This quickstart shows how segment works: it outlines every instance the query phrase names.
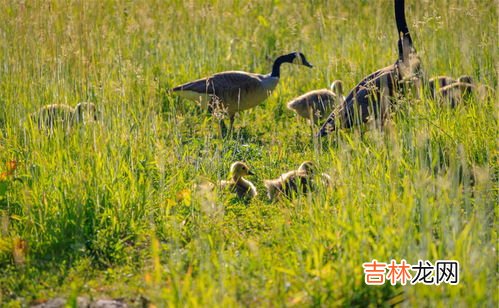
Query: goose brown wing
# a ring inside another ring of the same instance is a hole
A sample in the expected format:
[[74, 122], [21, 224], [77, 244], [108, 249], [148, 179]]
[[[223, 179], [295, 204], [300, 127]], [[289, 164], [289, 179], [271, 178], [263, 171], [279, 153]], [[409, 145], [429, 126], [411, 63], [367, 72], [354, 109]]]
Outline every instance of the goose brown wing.
[[207, 87], [209, 76], [208, 78], [204, 78], [200, 79], [180, 85], [172, 89], [174, 91], [192, 91], [198, 93], [208, 93], [209, 95]]
[[262, 76], [245, 72], [231, 71], [216, 74], [212, 76], [181, 85], [173, 89], [173, 91], [193, 91], [198, 93], [215, 95], [222, 98], [222, 99], [235, 98], [242, 93], [255, 91], [261, 87], [261, 80]]
[[207, 86], [210, 94], [214, 94], [224, 100], [236, 100], [243, 94], [257, 91], [262, 88], [261, 85], [261, 76], [254, 74], [232, 71], [231, 72], [227, 72], [216, 74], [207, 80]]

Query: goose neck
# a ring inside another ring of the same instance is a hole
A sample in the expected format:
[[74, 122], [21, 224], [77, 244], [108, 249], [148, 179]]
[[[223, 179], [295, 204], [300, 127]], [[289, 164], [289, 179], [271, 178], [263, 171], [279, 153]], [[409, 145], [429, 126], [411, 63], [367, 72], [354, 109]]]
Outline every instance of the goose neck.
[[233, 174], [232, 179], [235, 183], [237, 183], [242, 180], [242, 176], [238, 175], [234, 175]]
[[295, 56], [292, 52], [291, 54], [283, 55], [277, 58], [274, 62], [272, 70], [271, 77], [274, 77], [279, 78], [280, 76], [280, 68], [283, 63], [292, 63]]

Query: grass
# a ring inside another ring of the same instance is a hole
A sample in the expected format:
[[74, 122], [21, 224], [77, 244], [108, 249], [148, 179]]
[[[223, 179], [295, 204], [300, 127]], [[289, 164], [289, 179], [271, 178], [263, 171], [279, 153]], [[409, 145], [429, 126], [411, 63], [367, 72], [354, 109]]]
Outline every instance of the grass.
[[[452, 111], [427, 98], [400, 100], [389, 127], [382, 132], [360, 129], [342, 131], [318, 144], [310, 139], [309, 128], [284, 107], [288, 100], [308, 90], [327, 87], [334, 78], [342, 79], [349, 89], [365, 75], [396, 60], [396, 32], [391, 1], [310, 1], [304, 4], [293, 1], [153, 1], [119, 1], [51, 1], [3, 2], [0, 16], [0, 173], [5, 172], [0, 185], [0, 303], [8, 307], [24, 306], [55, 297], [123, 298], [129, 305], [182, 306], [387, 306], [396, 304], [434, 306], [497, 306], [497, 203], [498, 197], [497, 96], [472, 100]], [[493, 1], [453, 1], [435, 2], [406, 1], [407, 18], [427, 76], [469, 74], [482, 84], [497, 88], [497, 4]], [[300, 49], [316, 68], [283, 66], [282, 78], [274, 94], [260, 106], [236, 117], [236, 138], [226, 141], [218, 139], [217, 123], [189, 101], [178, 100], [167, 91], [172, 86], [219, 71], [234, 69], [258, 72], [269, 72], [273, 57]], [[373, 259], [384, 262], [450, 259], [461, 262], [460, 285], [365, 286], [362, 264]], [[336, 181], [334, 190], [321, 190], [313, 195], [269, 204], [261, 181], [297, 167], [304, 160], [313, 160]], [[102, 112], [103, 122], [74, 129], [69, 133], [57, 129], [50, 137], [23, 122], [29, 114], [45, 104], [57, 102], [73, 105], [81, 101], [94, 101]], [[237, 159], [246, 161], [258, 175], [252, 177], [260, 195], [250, 203], [239, 202], [231, 193], [199, 194], [192, 186], [199, 181], [227, 179], [230, 164]], [[6, 164], [17, 161], [16, 170]]]

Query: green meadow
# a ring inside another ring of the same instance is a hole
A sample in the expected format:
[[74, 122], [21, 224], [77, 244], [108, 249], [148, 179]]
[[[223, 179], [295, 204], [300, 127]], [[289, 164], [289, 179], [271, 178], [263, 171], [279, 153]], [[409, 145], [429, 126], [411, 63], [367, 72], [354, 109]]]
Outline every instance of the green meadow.
[[[471, 75], [476, 82], [489, 87], [488, 95], [473, 97], [452, 109], [422, 95], [409, 95], [396, 101], [389, 124], [381, 130], [365, 126], [341, 131], [322, 139], [313, 138], [310, 125], [285, 107], [289, 100], [308, 91], [327, 87], [335, 79], [342, 79], [347, 91], [366, 75], [397, 60], [397, 38], [392, 1], [251, 1], [225, 0], [203, 1], [24, 1], [2, 0], [0, 14], [0, 307], [26, 307], [62, 296], [71, 307], [78, 297], [120, 299], [132, 307], [199, 306], [299, 307], [362, 306], [497, 306], [499, 302], [498, 283], [498, 101], [495, 91], [498, 81], [498, 2], [489, 0], [406, 1], [406, 17], [427, 77]], [[174, 86], [228, 69], [268, 74], [276, 56], [293, 51], [302, 51], [315, 68], [283, 64], [279, 86], [264, 103], [237, 116], [233, 138], [219, 138], [218, 122], [193, 102], [180, 99], [169, 91]], [[459, 284], [365, 285], [362, 264], [375, 259], [381, 262], [456, 260], [460, 263]], [[305, 160], [315, 161], [320, 171], [331, 175], [334, 185], [297, 198], [268, 202], [263, 181], [298, 167]], [[28, 117], [45, 104], [62, 103], [74, 106], [83, 100], [96, 103], [101, 121], [68, 130], [40, 131]], [[196, 189], [196, 184], [228, 179], [230, 165], [237, 160], [245, 161], [256, 175], [247, 177], [258, 187], [258, 197], [247, 203], [228, 191], [209, 192]]]

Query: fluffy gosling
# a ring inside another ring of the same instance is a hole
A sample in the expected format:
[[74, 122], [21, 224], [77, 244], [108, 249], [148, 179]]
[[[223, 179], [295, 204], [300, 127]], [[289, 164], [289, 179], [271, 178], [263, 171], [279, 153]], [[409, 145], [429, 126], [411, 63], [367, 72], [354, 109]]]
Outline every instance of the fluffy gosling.
[[[316, 173], [316, 169], [314, 163], [310, 161], [304, 161], [297, 170], [290, 171], [281, 175], [278, 179], [264, 180], [264, 184], [267, 190], [268, 198], [272, 201], [280, 195], [284, 195], [290, 199], [293, 195], [304, 194], [314, 189], [313, 177]], [[332, 182], [331, 177], [325, 173], [321, 173], [321, 184], [325, 186], [331, 186]]]
[[314, 123], [324, 119], [333, 111], [334, 107], [342, 103], [344, 99], [343, 92], [343, 85], [341, 80], [336, 80], [331, 84], [330, 89], [323, 89], [311, 91], [300, 96], [288, 102], [287, 107], [298, 115]]
[[464, 83], [473, 84], [473, 80], [471, 76], [465, 75], [461, 75], [457, 80], [451, 77], [447, 76], [437, 76], [430, 79], [428, 84], [429, 86], [430, 94], [432, 98], [436, 98], [438, 95], [439, 91], [443, 88], [455, 83], [460, 82]]
[[243, 177], [249, 175], [254, 175], [253, 173], [245, 163], [241, 162], [236, 162], [231, 165], [230, 171], [231, 179], [229, 180], [222, 180], [220, 183], [220, 187], [223, 189], [227, 189], [231, 191], [236, 193], [239, 198], [244, 198], [251, 199], [257, 196], [257, 191], [255, 185]]
[[476, 86], [470, 83], [462, 82], [457, 82], [446, 86], [442, 88], [438, 91], [437, 96], [440, 102], [448, 105], [453, 108], [454, 108], [459, 104], [465, 99], [470, 97], [477, 91]]
[[75, 108], [64, 104], [52, 104], [44, 106], [36, 112], [31, 114], [30, 117], [32, 122], [37, 124], [39, 129], [48, 128], [52, 128], [58, 126], [69, 128], [77, 124], [97, 121], [97, 110], [95, 104], [88, 102], [82, 102], [77, 104]]

